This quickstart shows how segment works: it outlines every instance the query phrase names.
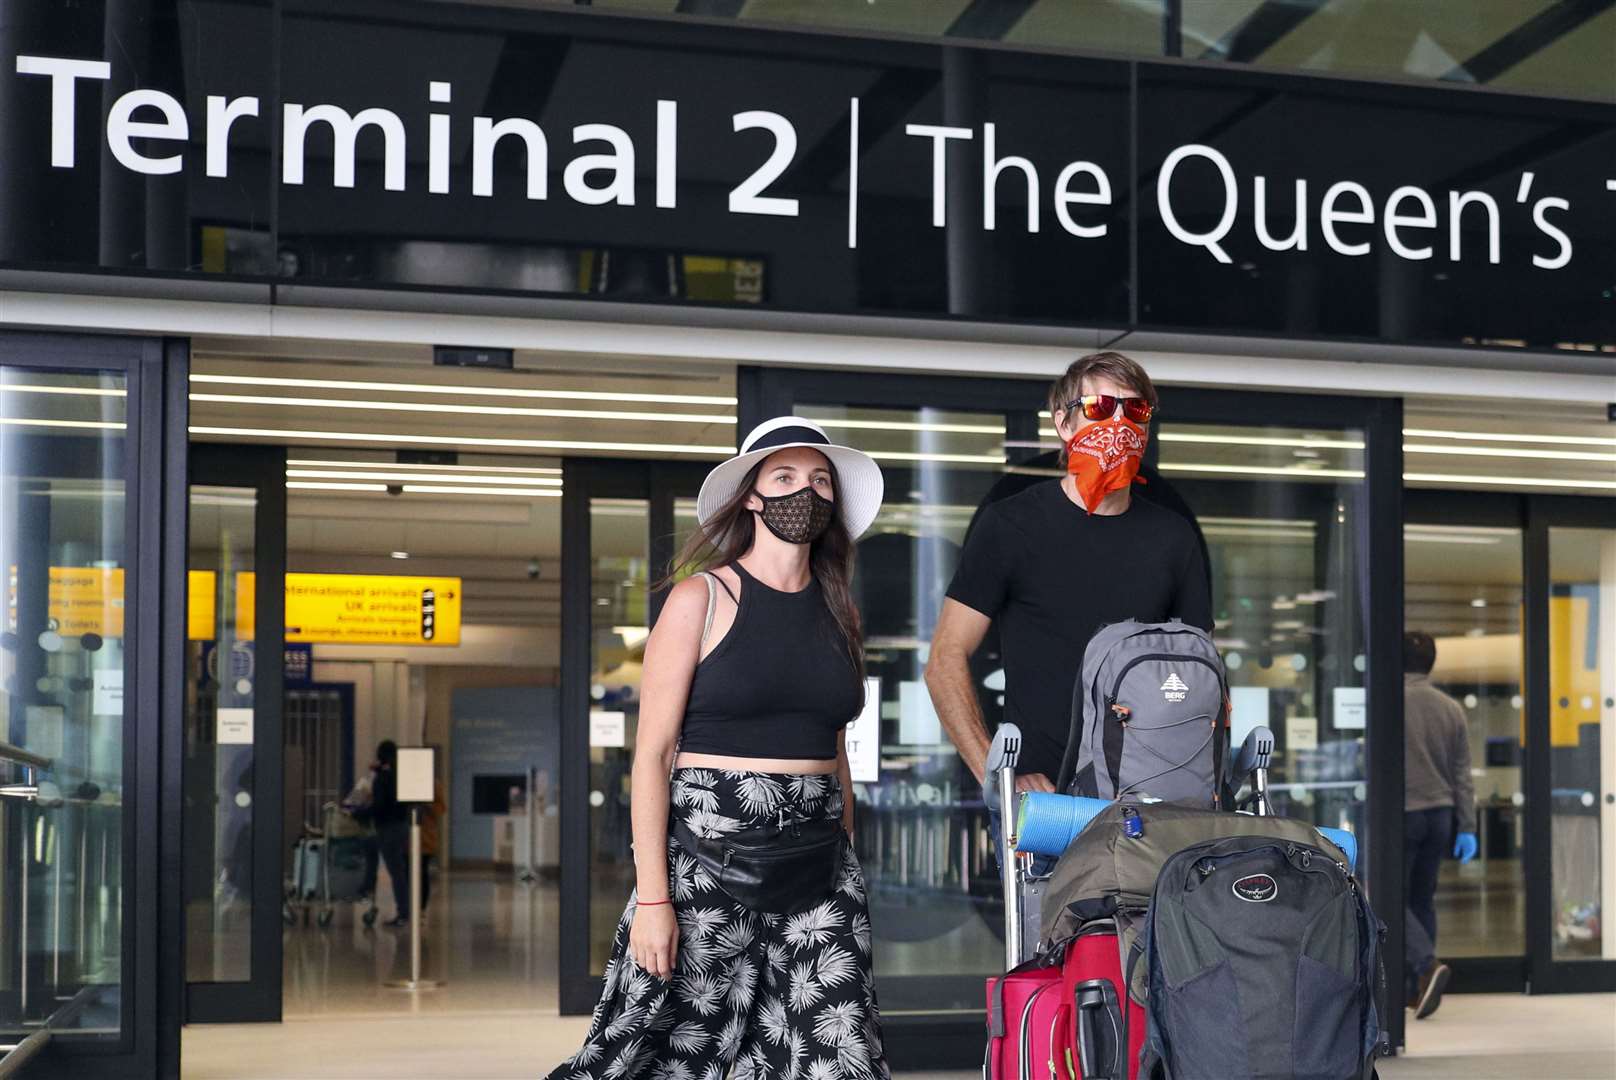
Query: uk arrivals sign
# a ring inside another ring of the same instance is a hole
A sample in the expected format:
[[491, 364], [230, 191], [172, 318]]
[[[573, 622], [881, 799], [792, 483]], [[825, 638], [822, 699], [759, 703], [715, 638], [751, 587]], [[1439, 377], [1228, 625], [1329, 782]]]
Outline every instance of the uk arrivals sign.
[[[453, 195], [456, 125], [469, 123], [469, 194], [489, 199], [501, 185], [515, 185], [530, 202], [565, 201], [581, 207], [632, 207], [644, 196], [636, 180], [649, 166], [651, 203], [657, 211], [678, 212], [681, 202], [681, 102], [675, 94], [643, 101], [654, 135], [648, 144], [612, 122], [577, 122], [558, 132], [520, 115], [456, 117], [447, 109], [454, 101], [455, 83], [430, 79], [420, 88], [432, 111], [416, 126], [390, 107], [329, 101], [284, 101], [273, 116], [261, 96], [208, 94], [198, 115], [164, 90], [137, 87], [113, 99], [104, 117], [104, 144], [120, 168], [149, 177], [180, 173], [199, 142], [208, 178], [232, 177], [232, 140], [252, 125], [267, 125], [279, 145], [279, 183], [355, 188], [361, 139], [380, 147], [382, 193], [406, 193], [411, 178], [406, 163], [426, 144], [425, 192]], [[1518, 169], [1507, 198], [1480, 187], [1439, 189], [1403, 181], [1378, 190], [1358, 180], [1247, 172], [1234, 154], [1207, 143], [1184, 143], [1141, 165], [1156, 217], [1172, 239], [1198, 257], [1228, 266], [1236, 241], [1278, 254], [1321, 248], [1342, 256], [1499, 264], [1511, 259], [1543, 272], [1564, 270], [1577, 256], [1573, 225], [1579, 214], [1608, 216], [1616, 211], [1616, 159], [1612, 161], [1603, 204], [1578, 206], [1528, 168]], [[1118, 188], [1130, 180], [1080, 155], [1053, 169], [1041, 169], [1008, 142], [993, 119], [973, 124], [905, 123], [901, 135], [924, 149], [930, 225], [1061, 233], [1075, 242], [1106, 237], [1115, 229]], [[736, 141], [723, 152], [750, 163], [726, 196], [729, 215], [794, 219], [808, 212], [802, 201], [779, 188], [803, 147], [795, 118], [769, 109], [737, 108], [727, 119]], [[113, 77], [110, 61], [26, 54], [16, 56], [15, 77], [48, 81], [50, 88], [49, 159], [54, 170], [80, 167], [76, 126], [82, 97]], [[859, 246], [861, 201], [861, 97], [844, 103], [846, 199], [835, 225], [849, 249]], [[949, 188], [966, 182], [980, 192], [980, 209], [964, 221], [950, 220]], [[517, 145], [526, 164], [513, 175], [496, 175], [496, 149]], [[329, 136], [334, 151], [329, 165], [309, 161], [309, 140], [317, 128]], [[1506, 250], [1505, 235], [1518, 238], [1518, 250]], [[1513, 214], [1524, 228], [1505, 228]]]

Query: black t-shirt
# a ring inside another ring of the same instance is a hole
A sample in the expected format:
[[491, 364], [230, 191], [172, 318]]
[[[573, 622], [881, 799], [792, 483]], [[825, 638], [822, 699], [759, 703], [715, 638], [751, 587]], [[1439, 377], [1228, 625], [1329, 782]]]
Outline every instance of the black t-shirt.
[[1089, 640], [1102, 626], [1130, 619], [1157, 623], [1176, 618], [1208, 630], [1212, 628], [1210, 580], [1195, 529], [1180, 516], [1135, 496], [1127, 512], [1111, 516], [1090, 515], [1070, 500], [1057, 480], [1049, 480], [985, 508], [972, 528], [947, 595], [998, 622], [1005, 676], [1004, 720], [1017, 724], [1024, 736], [1018, 773], [1042, 773], [1056, 781], [1069, 732], [1072, 690]]

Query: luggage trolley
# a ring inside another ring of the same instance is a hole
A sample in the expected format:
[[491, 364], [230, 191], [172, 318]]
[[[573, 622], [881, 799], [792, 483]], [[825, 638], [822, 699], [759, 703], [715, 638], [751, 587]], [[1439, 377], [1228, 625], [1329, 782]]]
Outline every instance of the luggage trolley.
[[374, 834], [332, 801], [322, 807], [322, 827], [318, 830], [306, 827], [294, 850], [292, 876], [282, 917], [288, 926], [296, 925], [300, 910], [305, 927], [309, 923], [311, 911], [319, 904], [315, 920], [322, 929], [332, 924], [336, 903], [365, 903], [367, 907], [360, 918], [367, 929], [377, 921], [378, 909], [375, 901]]

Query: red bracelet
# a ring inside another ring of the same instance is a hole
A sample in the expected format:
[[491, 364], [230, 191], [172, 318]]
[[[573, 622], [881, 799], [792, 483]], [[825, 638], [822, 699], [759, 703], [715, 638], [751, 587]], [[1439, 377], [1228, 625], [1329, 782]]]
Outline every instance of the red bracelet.
[[637, 900], [636, 902], [637, 906], [655, 906], [666, 905], [670, 903], [669, 898], [657, 901], [651, 901]]

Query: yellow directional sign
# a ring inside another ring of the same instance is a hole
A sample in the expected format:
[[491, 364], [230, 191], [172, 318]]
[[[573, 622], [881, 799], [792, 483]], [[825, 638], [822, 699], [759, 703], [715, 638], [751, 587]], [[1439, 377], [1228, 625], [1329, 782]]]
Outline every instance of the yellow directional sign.
[[412, 645], [459, 645], [462, 586], [458, 577], [420, 577], [369, 575], [288, 573], [286, 577], [286, 642]]

